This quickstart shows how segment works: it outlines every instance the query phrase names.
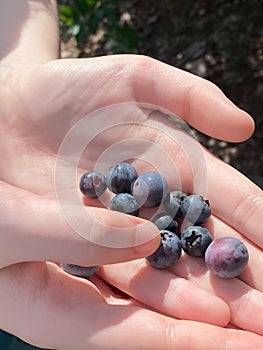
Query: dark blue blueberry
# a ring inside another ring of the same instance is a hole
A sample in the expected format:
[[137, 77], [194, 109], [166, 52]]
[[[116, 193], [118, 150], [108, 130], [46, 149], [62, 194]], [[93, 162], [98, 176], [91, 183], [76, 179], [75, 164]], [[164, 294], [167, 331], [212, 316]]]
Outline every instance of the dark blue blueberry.
[[132, 190], [133, 194], [137, 201], [140, 207], [142, 206], [151, 208], [159, 205], [162, 201], [164, 197], [167, 193], [167, 183], [164, 177], [160, 173], [154, 172], [146, 172], [139, 176], [134, 183]]
[[79, 277], [88, 278], [95, 274], [99, 269], [99, 266], [88, 266], [88, 267], [71, 264], [63, 263], [62, 264], [61, 266], [64, 271], [72, 275]]
[[188, 196], [185, 193], [179, 190], [175, 190], [168, 193], [163, 202], [163, 205], [165, 210], [170, 216], [175, 217], [175, 216], [180, 217], [182, 216], [181, 209], [181, 205], [182, 201]]
[[246, 266], [248, 262], [249, 258], [249, 254], [247, 249], [245, 245], [239, 240], [233, 237], [225, 237], [214, 240], [209, 246], [206, 251], [205, 256], [205, 262], [208, 268], [211, 272], [219, 277], [224, 278], [233, 278], [238, 276], [242, 273]]
[[161, 269], [166, 268], [171, 266], [178, 261], [181, 255], [181, 242], [177, 235], [175, 233], [165, 230], [161, 230], [160, 232], [161, 240], [160, 245], [156, 251], [152, 254], [150, 256], [146, 257], [146, 259], [153, 267]]
[[138, 216], [139, 212], [139, 210], [138, 205], [136, 200], [131, 194], [127, 193], [120, 193], [113, 197], [110, 203], [109, 209], [111, 210], [120, 212], [128, 214], [135, 216]]
[[136, 171], [132, 165], [128, 163], [123, 162], [109, 168], [106, 175], [106, 183], [109, 190], [116, 194], [121, 193], [131, 193], [131, 189], [134, 182], [137, 179], [138, 175]]
[[182, 247], [185, 252], [186, 253], [191, 256], [200, 257], [205, 255], [205, 252], [207, 248], [211, 243], [213, 239], [209, 231], [209, 230], [204, 227], [200, 226], [189, 226], [183, 230], [181, 234], [181, 239]]
[[86, 196], [90, 198], [97, 198], [101, 196], [107, 188], [104, 175], [99, 172], [93, 171], [91, 171], [86, 173], [81, 177], [79, 185], [80, 189], [81, 192]]
[[209, 201], [204, 199], [202, 196], [198, 195], [189, 195], [182, 201], [180, 209], [181, 209], [182, 216], [184, 216], [187, 220], [193, 224], [201, 224], [207, 221], [211, 214], [211, 210]]
[[156, 214], [151, 220], [159, 229], [160, 230], [167, 230], [172, 232], [177, 233], [178, 224], [176, 220], [174, 220], [171, 216], [166, 213], [158, 213], [160, 214]]

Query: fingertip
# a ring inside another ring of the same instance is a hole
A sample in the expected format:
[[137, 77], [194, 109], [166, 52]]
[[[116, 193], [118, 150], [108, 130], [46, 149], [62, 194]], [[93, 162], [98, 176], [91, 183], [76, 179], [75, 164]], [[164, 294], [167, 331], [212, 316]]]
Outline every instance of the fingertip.
[[158, 227], [149, 220], [134, 216], [113, 211], [109, 211], [109, 215], [110, 215], [115, 225], [119, 225], [126, 229], [131, 229], [130, 234], [131, 235], [130, 246], [132, 248], [135, 258], [145, 257], [153, 253], [159, 247], [160, 243], [160, 235]]
[[96, 208], [88, 207], [87, 209], [90, 219], [90, 230], [87, 238], [91, 241], [97, 244], [103, 245], [110, 248], [120, 248], [129, 249], [140, 258], [145, 250], [147, 253], [157, 249], [160, 243], [160, 237], [158, 227], [148, 220], [142, 218], [127, 214], [102, 208]]
[[203, 132], [209, 136], [229, 142], [241, 142], [246, 140], [253, 134], [255, 126], [253, 118], [245, 111], [240, 108], [228, 98], [220, 88], [213, 83], [199, 78], [192, 85], [188, 92], [185, 107], [185, 114], [184, 118], [195, 128]]
[[244, 110], [240, 108], [227, 97], [224, 94], [220, 89], [221, 93], [224, 97], [219, 105], [217, 113], [218, 121], [222, 125], [216, 125], [219, 127], [214, 129], [217, 134], [218, 134], [218, 138], [222, 138], [224, 140], [228, 142], [242, 142], [250, 138], [254, 131], [255, 127], [254, 121], [252, 117]]
[[242, 142], [247, 140], [254, 133], [255, 127], [254, 119], [252, 117], [248, 112], [239, 107], [232, 101], [222, 92], [223, 96], [225, 97], [224, 101], [225, 109], [225, 115], [227, 118], [225, 131], [224, 131], [229, 139], [225, 139], [225, 141], [234, 142]]
[[158, 228], [152, 222], [145, 220], [142, 219], [141, 222], [137, 225], [135, 243], [134, 248], [133, 250], [136, 257], [139, 258], [146, 257], [150, 255], [157, 250], [160, 244], [160, 234]]
[[254, 120], [250, 114], [249, 114], [245, 111], [239, 108], [238, 107], [238, 112], [240, 120], [240, 128], [239, 133], [235, 136], [237, 136], [235, 142], [241, 142], [245, 141], [250, 138], [253, 134], [255, 130], [255, 124]]
[[[229, 323], [231, 320], [231, 310], [228, 304], [222, 299], [218, 297], [217, 298], [216, 312], [213, 313], [213, 316], [211, 313], [211, 324], [214, 324], [222, 327], [226, 327]], [[214, 308], [215, 306], [216, 305], [211, 303], [211, 308]]]

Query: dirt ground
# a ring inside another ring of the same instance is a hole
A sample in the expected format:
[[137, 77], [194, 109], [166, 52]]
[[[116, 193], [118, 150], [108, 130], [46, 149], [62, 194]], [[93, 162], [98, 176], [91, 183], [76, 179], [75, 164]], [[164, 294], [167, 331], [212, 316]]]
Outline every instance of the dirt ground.
[[[239, 170], [263, 188], [263, 46], [263, 23], [262, 19], [263, 7], [263, 2], [256, 0], [213, 1], [201, 0], [195, 2], [187, 0], [181, 1], [164, 0], [160, 1], [140, 0], [130, 0], [128, 1], [120, 1], [120, 11], [126, 21], [139, 35], [141, 40], [138, 49], [138, 53], [150, 56], [208, 79], [218, 85], [229, 98], [252, 115], [256, 124], [256, 131], [249, 141], [238, 144], [228, 143], [210, 138], [198, 133], [201, 142], [216, 155]], [[99, 35], [88, 37], [85, 50], [81, 54], [76, 47], [73, 39], [62, 43], [62, 57], [89, 57], [110, 54], [110, 45]]]

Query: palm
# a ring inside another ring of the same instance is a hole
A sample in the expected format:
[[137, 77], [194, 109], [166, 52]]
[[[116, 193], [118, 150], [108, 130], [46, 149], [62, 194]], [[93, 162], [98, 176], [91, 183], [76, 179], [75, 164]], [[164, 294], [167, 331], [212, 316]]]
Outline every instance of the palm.
[[[229, 305], [232, 312], [231, 323], [240, 328], [262, 334], [262, 298], [263, 284], [261, 280], [263, 261], [261, 249], [263, 242], [256, 225], [262, 205], [258, 202], [254, 210], [250, 215], [251, 225], [241, 219], [253, 201], [240, 205], [246, 197], [263, 198], [259, 190], [246, 180], [205, 151], [204, 158], [208, 173], [208, 197], [211, 201], [214, 213], [211, 225], [214, 236], [230, 235], [240, 237], [245, 241], [250, 251], [250, 269], [238, 279], [223, 281], [210, 278], [202, 260], [183, 259], [168, 272], [156, 271], [146, 265], [144, 259], [127, 263], [103, 266], [99, 275], [131, 296], [152, 308], [175, 317], [225, 325], [229, 316], [227, 306], [221, 299]], [[94, 110], [117, 102], [141, 100], [150, 103], [155, 102], [156, 86], [145, 92], [138, 85], [136, 91], [123, 70], [119, 77], [109, 59], [90, 66], [81, 62], [52, 62], [36, 70], [28, 76], [24, 77], [28, 90], [17, 90], [17, 99], [9, 113], [14, 116], [5, 126], [2, 132], [2, 139], [9, 144], [4, 164], [1, 168], [2, 180], [20, 189], [23, 199], [30, 193], [35, 207], [43, 208], [48, 204], [58, 213], [55, 200], [54, 173], [59, 148], [67, 132], [80, 120]], [[50, 293], [59, 299], [66, 285], [69, 293], [85, 300], [85, 296], [81, 289], [85, 287], [94, 293], [94, 300], [100, 304], [107, 302], [105, 285], [96, 278], [93, 283], [100, 285], [102, 295], [96, 291], [96, 287], [89, 282], [84, 283], [63, 273], [52, 264], [22, 264], [20, 272], [27, 274], [29, 268], [36, 272], [33, 288], [38, 288], [48, 276], [51, 283], [47, 283], [43, 295], [43, 305], [36, 304], [36, 309], [46, 307], [50, 308], [49, 299]], [[101, 263], [94, 258], [100, 259], [95, 253], [92, 261], [86, 259], [87, 252], [80, 237], [74, 238], [78, 254], [72, 257], [66, 225], [62, 223], [58, 229], [67, 231], [55, 245], [60, 244], [62, 249], [57, 256], [44, 248], [35, 255], [31, 252], [30, 260], [64, 261], [69, 257], [73, 263]], [[156, 135], [156, 125], [159, 129], [158, 118], [149, 117], [143, 126], [136, 127], [132, 134], [151, 141]], [[128, 129], [121, 124], [118, 137], [107, 137], [107, 131], [103, 136], [104, 143], [102, 148], [106, 149], [113, 144], [131, 136]], [[183, 165], [180, 170], [185, 190], [191, 190], [192, 182], [191, 167], [180, 153]], [[96, 166], [96, 157], [89, 157], [94, 147], [88, 147], [79, 164], [79, 173]], [[155, 148], [147, 147], [141, 149], [143, 156], [153, 158]], [[169, 175], [168, 165], [162, 169], [172, 187], [177, 185]], [[67, 299], [63, 298], [57, 314], [62, 319]], [[160, 138], [163, 151], [170, 154], [169, 142]], [[168, 123], [162, 128], [171, 135], [176, 135], [172, 126]], [[161, 107], [172, 108], [172, 103], [167, 103], [163, 98], [160, 102]], [[68, 171], [77, 164], [68, 162], [62, 170]], [[195, 298], [184, 298], [192, 290], [196, 291]], [[141, 171], [146, 168], [145, 162], [136, 162]], [[139, 310], [140, 306], [131, 301], [131, 310]], [[179, 101], [179, 107], [172, 110], [180, 115], [182, 101]], [[178, 152], [170, 155], [174, 162], [178, 161]], [[162, 321], [162, 316], [154, 314], [157, 323]], [[101, 137], [92, 142], [101, 147]], [[211, 313], [207, 315], [208, 300], [211, 307]], [[44, 217], [48, 218], [50, 213], [44, 210]], [[56, 232], [51, 231], [50, 237], [54, 239]], [[225, 178], [234, 179], [227, 183], [223, 182]], [[186, 300], [182, 309], [180, 300]], [[101, 78], [95, 81], [99, 71]], [[88, 301], [87, 308], [94, 302]], [[113, 259], [110, 254], [107, 263]], [[144, 291], [155, 290], [153, 294]], [[236, 191], [242, 186], [243, 192]], [[104, 168], [110, 164], [105, 161]], [[161, 166], [161, 157], [157, 166]], [[84, 77], [89, 71], [89, 78]], [[254, 317], [256, 309], [258, 318]], [[145, 134], [145, 126], [149, 132]], [[8, 92], [6, 98], [11, 98]], [[226, 192], [229, 198], [226, 202]]]

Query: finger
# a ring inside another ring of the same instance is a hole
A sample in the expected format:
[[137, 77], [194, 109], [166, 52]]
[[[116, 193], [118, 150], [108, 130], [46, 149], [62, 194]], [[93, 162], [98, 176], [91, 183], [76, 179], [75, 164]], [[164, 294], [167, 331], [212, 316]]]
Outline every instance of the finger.
[[[211, 207], [214, 214], [219, 218], [227, 223], [260, 247], [263, 247], [263, 237], [261, 227], [263, 212], [263, 191], [248, 179], [232, 167], [225, 163], [219, 160], [211, 154], [207, 153], [207, 157], [208, 187], [208, 193], [207, 195], [211, 203]], [[216, 177], [218, 181], [214, 181]]]
[[[0, 274], [0, 302], [2, 313], [5, 321], [1, 325], [5, 330], [15, 334], [22, 339], [37, 346], [51, 348], [85, 350], [89, 348], [96, 350], [108, 349], [113, 350], [123, 349], [132, 350], [153, 350], [181, 348], [187, 350], [247, 350], [252, 348], [259, 349], [263, 347], [263, 340], [260, 336], [247, 332], [221, 328], [203, 323], [175, 320], [131, 304], [125, 306], [121, 303], [113, 305], [108, 304], [98, 289], [91, 282], [73, 277], [68, 275], [52, 264], [41, 264], [41, 269], [38, 264], [23, 264], [23, 268], [14, 266], [8, 268]], [[10, 313], [15, 307], [16, 313]], [[10, 289], [10, 280], [13, 287]], [[26, 316], [27, 322], [23, 322]], [[27, 307], [30, 301], [30, 308]], [[43, 274], [45, 283], [43, 284]]]
[[228, 279], [222, 279], [209, 273], [205, 265], [204, 259], [200, 258], [193, 258], [184, 254], [175, 265], [169, 269], [170, 271], [181, 277], [189, 280], [197, 284], [201, 287], [215, 294], [227, 303], [231, 310], [231, 323], [245, 330], [263, 335], [263, 293], [254, 289], [239, 279], [238, 278]]
[[[1, 252], [0, 263], [1, 267], [17, 262], [26, 261], [46, 261], [63, 262], [86, 266], [131, 260], [153, 252], [158, 246], [160, 241], [158, 229], [151, 223], [143, 219], [101, 208], [86, 208], [82, 205], [71, 208], [76, 222], [82, 224], [80, 220], [84, 220], [84, 237], [73, 227], [69, 225], [66, 217], [64, 217], [56, 201], [46, 199], [21, 189], [0, 182], [0, 190], [1, 194], [0, 209], [2, 219], [0, 225], [1, 233], [0, 240]], [[24, 220], [17, 222], [18, 214]], [[86, 215], [80, 214], [83, 209]]]
[[[139, 101], [143, 100], [147, 97], [148, 102], [158, 105], [169, 110], [186, 121], [192, 126], [210, 136], [236, 142], [246, 139], [251, 135], [254, 129], [254, 123], [252, 119], [248, 114], [237, 107], [228, 99], [218, 87], [207, 80], [203, 79], [192, 74], [157, 61], [153, 61], [146, 57], [139, 60], [139, 67], [137, 71], [142, 74], [141, 79], [134, 80], [134, 90]], [[228, 125], [228, 128], [223, 128], [222, 125]]]
[[[34, 118], [36, 117], [36, 106], [45, 108], [44, 102], [40, 96], [46, 96], [45, 101], [56, 101], [56, 109], [57, 117], [53, 123], [59, 123], [61, 131], [61, 120], [65, 119], [64, 106], [67, 100], [67, 115], [74, 115], [74, 121], [78, 120], [100, 108], [122, 102], [140, 102], [151, 104], [178, 116], [196, 128], [210, 136], [236, 142], [242, 141], [250, 137], [254, 129], [254, 122], [248, 114], [237, 107], [224, 95], [220, 89], [208, 81], [181, 70], [148, 57], [132, 55], [115, 55], [106, 57], [72, 60], [60, 60], [51, 62], [34, 73], [34, 80], [30, 77], [33, 86], [35, 105], [29, 104], [30, 115]], [[92, 94], [93, 100], [89, 99]], [[94, 95], [94, 91], [99, 92]], [[59, 101], [56, 96], [60, 96]]]
[[[99, 275], [104, 279], [130, 295], [135, 299], [162, 313], [178, 318], [183, 319], [194, 320], [224, 326], [229, 323], [230, 317], [228, 306], [219, 298], [213, 295], [184, 279], [176, 276], [167, 271], [154, 269], [146, 263], [145, 258], [128, 263], [109, 265], [105, 266], [100, 270]], [[207, 309], [209, 309], [210, 313], [206, 313]]]

